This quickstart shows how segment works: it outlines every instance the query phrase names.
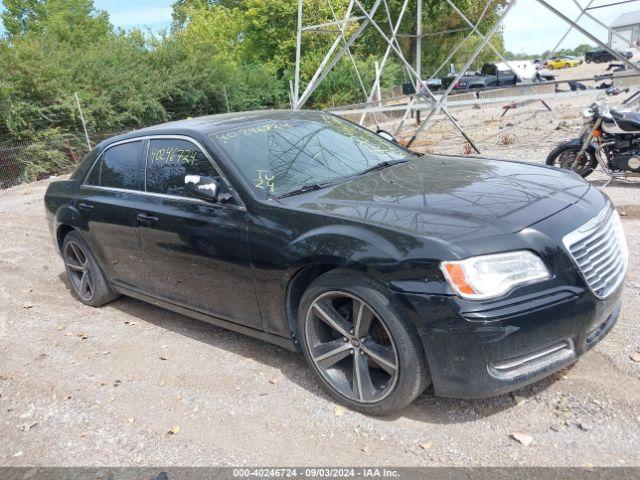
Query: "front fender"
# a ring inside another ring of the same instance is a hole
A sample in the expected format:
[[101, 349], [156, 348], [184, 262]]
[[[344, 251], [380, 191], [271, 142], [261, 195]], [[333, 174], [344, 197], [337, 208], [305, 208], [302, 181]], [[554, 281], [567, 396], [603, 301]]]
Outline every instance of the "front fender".
[[355, 225], [332, 225], [317, 228], [303, 234], [292, 242], [292, 247], [299, 261], [295, 268], [303, 268], [309, 265], [326, 264], [356, 269], [364, 272], [380, 281], [395, 291], [443, 294], [447, 292], [441, 277], [438, 260], [429, 260], [428, 251], [433, 250], [423, 243], [411, 238], [404, 241], [395, 237], [393, 242], [381, 232]]
[[[564, 143], [560, 145], [563, 145], [575, 147], [577, 147], [576, 146], [580, 148], [582, 147], [583, 140], [580, 138], [575, 138]], [[590, 144], [587, 150], [591, 150], [595, 151], [595, 144], [591, 141]]]
[[351, 263], [369, 264], [382, 262], [386, 263], [400, 260], [404, 256], [395, 245], [387, 239], [369, 229], [347, 225], [332, 225], [317, 228], [304, 233], [291, 243], [291, 248], [296, 252], [302, 253], [303, 261], [311, 257], [317, 259], [335, 259], [341, 263], [347, 265]]

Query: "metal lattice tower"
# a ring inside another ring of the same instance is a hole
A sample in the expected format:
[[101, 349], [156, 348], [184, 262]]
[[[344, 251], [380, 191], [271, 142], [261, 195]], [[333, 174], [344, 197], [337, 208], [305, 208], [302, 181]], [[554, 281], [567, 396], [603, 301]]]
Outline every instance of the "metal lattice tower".
[[[365, 8], [359, 0], [350, 0], [342, 18], [337, 18], [331, 0], [326, 0], [334, 17], [332, 21], [314, 25], [304, 25], [303, 0], [298, 0], [298, 17], [295, 74], [291, 87], [292, 109], [301, 109], [340, 60], [346, 55], [350, 58], [363, 92], [365, 105], [361, 112], [360, 125], [364, 124], [368, 115], [373, 115], [376, 123], [375, 112], [385, 111], [384, 102], [374, 99], [380, 88], [380, 79], [391, 55], [395, 56], [411, 78], [418, 93], [403, 108], [405, 112], [396, 130], [396, 134], [401, 130], [411, 111], [426, 110], [428, 113], [410, 140], [409, 145], [437, 114], [443, 113], [467, 142], [479, 153], [478, 148], [447, 109], [447, 100], [455, 85], [487, 46], [509, 67], [508, 62], [490, 42], [518, 0], [511, 0], [497, 10], [498, 19], [485, 35], [477, 28], [496, 0], [485, 0], [485, 6], [479, 18], [472, 21], [457, 7], [454, 0], [444, 0], [468, 27], [438, 32], [423, 32], [423, 0], [415, 0], [416, 16], [415, 36], [416, 48], [414, 65], [408, 61], [399, 43], [399, 38], [412, 36], [399, 31], [411, 0], [404, 0], [396, 19], [392, 18], [386, 0], [374, 0], [370, 8]], [[581, 19], [588, 18], [604, 29], [611, 35], [627, 42], [620, 34], [596, 18], [590, 11], [640, 0], [615, 1], [605, 4], [592, 5], [595, 0], [591, 0], [584, 6], [577, 0], [571, 0], [581, 14], [572, 20], [555, 1], [543, 0], [534, 0], [569, 25], [568, 29], [547, 57], [551, 57], [572, 30], [576, 30], [611, 54], [626, 66], [640, 73], [640, 67], [626, 58], [579, 24]], [[380, 60], [376, 61], [375, 79], [371, 88], [367, 90], [351, 53], [351, 48], [367, 29], [376, 31], [386, 45], [384, 52], [380, 52]], [[301, 92], [302, 82], [300, 68], [303, 35], [307, 32], [318, 32], [335, 36], [334, 40], [312, 77], [306, 81], [306, 87]], [[462, 31], [469, 32], [449, 53], [443, 63], [427, 78], [424, 73], [421, 62], [423, 43], [426, 38], [435, 35], [454, 33]], [[428, 88], [422, 88], [424, 81], [434, 79], [472, 37], [480, 38], [480, 42], [448, 87], [442, 92], [433, 92]], [[516, 69], [508, 67], [518, 76]], [[348, 33], [347, 26], [353, 26]]]

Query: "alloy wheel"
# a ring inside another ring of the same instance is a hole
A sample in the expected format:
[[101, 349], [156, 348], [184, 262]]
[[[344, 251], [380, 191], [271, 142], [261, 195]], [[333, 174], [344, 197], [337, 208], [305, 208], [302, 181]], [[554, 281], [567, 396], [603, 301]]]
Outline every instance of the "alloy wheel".
[[86, 301], [90, 301], [94, 295], [94, 281], [88, 256], [82, 247], [74, 241], [68, 241], [65, 246], [64, 258], [67, 271], [70, 281], [75, 292], [80, 298]]
[[337, 392], [351, 400], [362, 403], [374, 403], [380, 401], [390, 394], [398, 379], [399, 369], [398, 353], [388, 328], [382, 320], [366, 302], [349, 293], [336, 291], [322, 294], [313, 301], [307, 313], [305, 328], [306, 341], [311, 359], [320, 374]]

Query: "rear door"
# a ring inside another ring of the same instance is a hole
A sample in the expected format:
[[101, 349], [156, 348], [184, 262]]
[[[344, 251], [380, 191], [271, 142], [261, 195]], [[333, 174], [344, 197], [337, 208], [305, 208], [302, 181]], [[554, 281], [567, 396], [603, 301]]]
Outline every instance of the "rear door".
[[185, 177], [189, 175], [207, 176], [225, 182], [209, 156], [195, 141], [185, 137], [150, 138], [146, 164], [146, 190], [149, 202], [135, 213], [142, 253], [149, 276], [148, 287], [153, 295], [180, 305], [237, 323], [257, 328], [261, 328], [261, 319], [256, 298], [248, 252], [246, 212], [238, 199], [222, 204], [205, 201], [191, 196], [185, 188]]
[[144, 175], [143, 152], [145, 140], [135, 140], [116, 144], [107, 148], [98, 158], [81, 188], [81, 195], [76, 201], [76, 206], [88, 231], [87, 239], [101, 266], [111, 281], [130, 287], [138, 288], [145, 282], [146, 278], [135, 230], [134, 215], [135, 206], [144, 200], [143, 183]]

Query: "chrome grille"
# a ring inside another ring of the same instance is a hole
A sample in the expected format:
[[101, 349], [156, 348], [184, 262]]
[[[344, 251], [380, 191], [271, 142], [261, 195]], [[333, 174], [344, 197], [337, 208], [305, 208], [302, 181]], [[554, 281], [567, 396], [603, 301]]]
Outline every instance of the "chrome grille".
[[601, 299], [606, 298], [620, 285], [626, 274], [628, 263], [628, 253], [626, 241], [618, 213], [614, 211], [611, 205], [607, 205], [596, 217], [564, 237], [563, 242], [579, 269], [588, 286], [596, 296]]

